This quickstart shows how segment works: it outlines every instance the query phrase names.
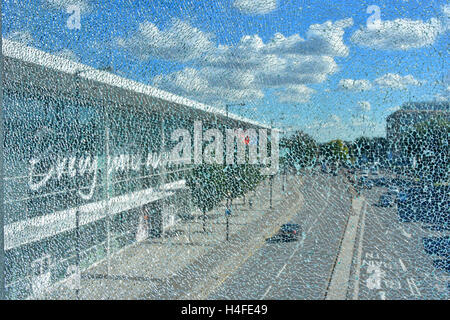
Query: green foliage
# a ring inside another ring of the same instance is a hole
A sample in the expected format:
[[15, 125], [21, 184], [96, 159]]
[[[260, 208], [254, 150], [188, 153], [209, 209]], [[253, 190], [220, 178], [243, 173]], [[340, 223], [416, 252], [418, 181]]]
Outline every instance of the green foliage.
[[204, 164], [195, 167], [187, 179], [187, 186], [190, 188], [194, 205], [204, 211], [208, 211], [212, 209], [224, 199], [233, 199], [243, 195], [249, 191], [254, 189], [256, 185], [260, 183], [264, 177], [260, 173], [260, 169], [258, 166], [245, 164], [241, 165], [229, 165]]
[[281, 139], [280, 146], [283, 152], [280, 161], [283, 168], [295, 169], [307, 167], [312, 166], [317, 158], [318, 147], [316, 141], [311, 137], [307, 134], [301, 131], [298, 131], [288, 138]]
[[349, 161], [350, 158], [349, 153], [349, 149], [346, 145], [342, 140], [336, 139], [338, 140], [333, 140], [322, 145], [321, 144], [320, 151], [321, 157], [327, 162], [332, 162], [337, 164]]
[[355, 160], [360, 159], [365, 156], [369, 162], [373, 162], [377, 160], [383, 161], [386, 157], [387, 153], [389, 149], [388, 143], [386, 138], [382, 137], [374, 137], [372, 138], [363, 136], [358, 138], [353, 142], [349, 144], [349, 153], [350, 157]]

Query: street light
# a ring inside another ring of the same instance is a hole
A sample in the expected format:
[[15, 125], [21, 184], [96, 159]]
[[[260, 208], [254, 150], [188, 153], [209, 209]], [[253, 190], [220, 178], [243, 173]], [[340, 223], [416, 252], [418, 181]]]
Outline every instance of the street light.
[[[270, 209], [274, 208], [273, 207], [272, 205], [273, 201], [273, 181], [274, 179], [272, 174], [270, 177], [270, 182], [269, 180], [270, 186]], [[270, 121], [270, 126], [271, 134], [272, 136], [273, 128], [273, 124], [274, 120], [273, 117]], [[279, 117], [278, 120], [284, 120], [285, 118], [283, 113], [282, 115], [284, 116]]]

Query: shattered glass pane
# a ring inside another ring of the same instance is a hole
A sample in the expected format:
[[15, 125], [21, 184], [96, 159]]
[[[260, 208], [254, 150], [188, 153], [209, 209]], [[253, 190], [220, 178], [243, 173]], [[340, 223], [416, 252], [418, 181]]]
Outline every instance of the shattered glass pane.
[[143, 1], [49, 0], [29, 1], [3, 0], [2, 5], [2, 169], [0, 239], [0, 299], [226, 299], [448, 300], [450, 288], [449, 178], [450, 94], [448, 60], [449, 5], [443, 0], [415, 1], [340, 2], [287, 0], [161, 0]]

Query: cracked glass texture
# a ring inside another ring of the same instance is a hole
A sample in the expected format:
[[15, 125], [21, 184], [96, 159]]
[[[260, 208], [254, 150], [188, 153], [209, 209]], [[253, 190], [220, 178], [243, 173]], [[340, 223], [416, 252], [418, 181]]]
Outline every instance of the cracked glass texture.
[[4, 283], [1, 293], [8, 299], [338, 299], [449, 300], [449, 134], [450, 130], [448, 40], [450, 6], [444, 1], [349, 1], [333, 5], [326, 1], [275, 0], [151, 1], [41, 0], [32, 2], [6, 0], [2, 2], [2, 97], [3, 171], [2, 194]]

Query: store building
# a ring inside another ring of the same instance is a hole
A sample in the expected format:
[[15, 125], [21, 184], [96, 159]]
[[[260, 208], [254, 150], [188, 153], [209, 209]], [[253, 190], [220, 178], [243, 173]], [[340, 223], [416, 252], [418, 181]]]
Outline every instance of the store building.
[[170, 162], [166, 159], [177, 142], [171, 139], [171, 133], [180, 128], [194, 134], [194, 121], [202, 121], [203, 129], [216, 128], [271, 129], [265, 125], [234, 115], [226, 116], [225, 112], [104, 71], [98, 70], [3, 38], [4, 73], [3, 84], [3, 104], [5, 136], [4, 155], [6, 289], [8, 299], [18, 299], [40, 295], [54, 283], [66, 278], [74, 270], [84, 269], [93, 263], [110, 256], [119, 249], [150, 237], [156, 237], [175, 225], [183, 216], [191, 214], [192, 210], [185, 178], [195, 164]]

